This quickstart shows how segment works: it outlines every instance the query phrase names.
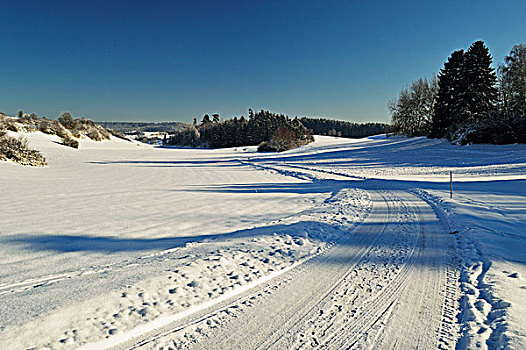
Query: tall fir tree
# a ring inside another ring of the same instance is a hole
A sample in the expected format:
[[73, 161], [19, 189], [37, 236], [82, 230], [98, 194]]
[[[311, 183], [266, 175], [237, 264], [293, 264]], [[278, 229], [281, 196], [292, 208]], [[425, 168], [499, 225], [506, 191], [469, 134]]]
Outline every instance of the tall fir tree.
[[467, 105], [461, 122], [464, 124], [477, 124], [483, 122], [495, 108], [498, 96], [497, 81], [495, 70], [492, 66], [492, 58], [488, 48], [483, 41], [476, 41], [470, 46], [465, 55], [464, 69], [463, 73], [466, 85], [465, 95], [463, 102]]
[[452, 127], [458, 123], [460, 116], [464, 114], [465, 108], [464, 97], [465, 99], [467, 86], [464, 77], [464, 70], [465, 54], [463, 50], [458, 50], [453, 52], [445, 63], [438, 76], [438, 92], [434, 112], [431, 123], [431, 129], [430, 136], [436, 138], [442, 138], [450, 135], [452, 131]]

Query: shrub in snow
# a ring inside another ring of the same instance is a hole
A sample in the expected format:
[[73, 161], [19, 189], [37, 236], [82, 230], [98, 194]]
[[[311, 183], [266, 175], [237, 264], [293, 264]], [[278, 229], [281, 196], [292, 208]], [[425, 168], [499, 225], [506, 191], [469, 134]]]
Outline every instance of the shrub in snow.
[[198, 129], [194, 125], [190, 125], [185, 128], [174, 134], [168, 143], [177, 145], [182, 146], [196, 147], [200, 145], [200, 134]]
[[266, 141], [261, 143], [258, 147], [258, 152], [281, 152], [295, 148], [307, 143], [299, 138], [292, 132], [286, 127], [278, 127], [274, 133], [269, 142]]
[[109, 139], [109, 136], [107, 136], [104, 134], [103, 134], [97, 130], [93, 129], [89, 129], [86, 133], [86, 136], [91, 139], [97, 141], [101, 141], [105, 139]]
[[38, 130], [46, 134], [55, 135], [57, 135], [57, 131], [60, 132], [59, 129], [63, 129], [63, 128], [58, 122], [51, 120], [46, 119], [45, 117], [39, 120], [38, 121]]
[[275, 152], [278, 151], [274, 148], [270, 146], [269, 142], [265, 141], [258, 146], [257, 152]]
[[16, 123], [14, 119], [3, 114], [0, 114], [0, 131], [5, 131], [7, 130], [16, 132], [20, 131], [20, 128]]
[[79, 142], [75, 139], [69, 136], [66, 136], [62, 138], [62, 142], [64, 145], [69, 147], [78, 149], [79, 147]]
[[91, 139], [96, 141], [109, 140], [112, 134], [107, 130], [100, 126], [95, 124], [92, 120], [82, 118], [78, 118], [73, 121], [73, 126], [72, 130], [76, 130], [82, 135], [84, 135]]
[[59, 117], [57, 120], [61, 124], [66, 128], [71, 130], [74, 126], [74, 122], [72, 117], [70, 113], [68, 112], [63, 112]]
[[[17, 121], [22, 124], [27, 131], [38, 130], [44, 133], [61, 137], [64, 145], [74, 148], [79, 148], [79, 142], [74, 138], [79, 138], [83, 136], [87, 137], [95, 141], [100, 141], [110, 139], [112, 133], [90, 120], [82, 118], [73, 119], [70, 113], [65, 112], [56, 120], [51, 120], [44, 117], [42, 118], [38, 118], [33, 114], [29, 116], [25, 115], [19, 118]], [[1, 129], [1, 122], [0, 124], [0, 131]]]
[[115, 137], [131, 142], [131, 140], [125, 136], [123, 134], [121, 131], [114, 129], [107, 129], [110, 133], [112, 135]]
[[276, 149], [277, 153], [298, 147], [300, 144], [299, 140], [296, 137], [287, 127], [279, 127], [275, 132], [272, 137], [269, 144], [272, 148]]
[[462, 145], [487, 143], [488, 144], [495, 144], [499, 145], [508, 144], [519, 142], [519, 134], [509, 123], [505, 122], [503, 118], [501, 118], [490, 116], [486, 121], [461, 127], [453, 134], [452, 134], [450, 139], [453, 143]]
[[22, 137], [16, 138], [9, 136], [6, 132], [0, 131], [0, 160], [5, 160], [9, 159], [13, 161], [23, 165], [40, 166], [45, 166], [46, 162], [43, 156], [38, 151], [30, 149], [26, 139]]
[[74, 119], [69, 112], [63, 112], [57, 120], [51, 120], [44, 117], [38, 118], [36, 114], [25, 114], [20, 111], [17, 118], [13, 117], [9, 117], [4, 114], [0, 114], [0, 131], [7, 130], [16, 132], [25, 131], [29, 132], [38, 130], [46, 134], [59, 136], [62, 140], [63, 145], [74, 148], [79, 148], [79, 141], [75, 139], [85, 136], [95, 141], [109, 140], [112, 134], [119, 138], [127, 139], [119, 133], [113, 133], [87, 119], [81, 118]]
[[49, 120], [45, 118], [37, 119], [38, 128], [41, 132], [52, 135], [56, 135], [62, 138], [62, 143], [69, 147], [76, 148], [80, 147], [78, 141], [74, 139], [74, 134], [69, 130], [63, 126], [63, 124], [56, 120]]
[[39, 129], [39, 119], [38, 119], [36, 114], [33, 113], [29, 115], [26, 114], [16, 120], [19, 124], [21, 124], [24, 129], [29, 132], [33, 132]]

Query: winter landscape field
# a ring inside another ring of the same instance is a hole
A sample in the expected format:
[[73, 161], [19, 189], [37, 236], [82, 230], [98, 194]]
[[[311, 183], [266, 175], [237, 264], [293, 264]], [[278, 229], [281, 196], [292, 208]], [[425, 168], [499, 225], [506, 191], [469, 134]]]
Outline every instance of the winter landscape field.
[[[28, 167], [0, 161], [0, 349], [308, 349], [312, 348], [427, 349], [526, 349], [526, 145], [490, 145], [454, 146], [443, 140], [377, 136], [357, 140], [317, 136], [314, 143], [283, 153], [255, 153], [255, 146], [212, 150], [158, 147], [115, 139], [99, 142], [83, 139], [78, 150], [62, 146], [57, 137], [38, 132], [27, 134], [30, 146], [41, 151], [48, 161], [48, 167]], [[453, 175], [453, 195], [450, 199], [450, 170]]]

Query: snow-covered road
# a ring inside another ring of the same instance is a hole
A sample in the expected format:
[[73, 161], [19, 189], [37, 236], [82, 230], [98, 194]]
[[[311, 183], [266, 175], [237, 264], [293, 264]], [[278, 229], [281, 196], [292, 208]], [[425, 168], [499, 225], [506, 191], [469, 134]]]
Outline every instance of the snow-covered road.
[[444, 228], [428, 204], [415, 196], [403, 191], [371, 190], [374, 209], [353, 235], [347, 236], [333, 247], [305, 263], [233, 300], [214, 309], [209, 309], [172, 325], [159, 334], [150, 334], [145, 338], [122, 347], [129, 349], [185, 348], [208, 349], [263, 349], [350, 348], [403, 349], [415, 347], [427, 349], [436, 348], [455, 348], [458, 332], [455, 324], [458, 270], [453, 249], [453, 238], [444, 232]]

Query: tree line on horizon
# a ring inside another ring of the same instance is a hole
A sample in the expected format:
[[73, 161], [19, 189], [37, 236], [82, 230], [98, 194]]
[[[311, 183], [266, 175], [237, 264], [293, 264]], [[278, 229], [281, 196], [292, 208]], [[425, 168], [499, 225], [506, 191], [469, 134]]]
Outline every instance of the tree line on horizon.
[[192, 147], [204, 147], [217, 148], [259, 145], [259, 151], [284, 151], [313, 141], [312, 135], [323, 135], [354, 138], [366, 137], [387, 132], [389, 125], [381, 123], [366, 123], [362, 124], [321, 118], [296, 117], [292, 119], [282, 114], [277, 114], [262, 110], [255, 113], [249, 108], [248, 119], [243, 116], [239, 118], [235, 117], [228, 120], [222, 120], [218, 114], [205, 114], [200, 123], [194, 118], [193, 124], [178, 132], [164, 141], [165, 144]]
[[166, 140], [164, 144], [190, 147], [219, 148], [244, 146], [259, 145], [259, 151], [282, 151], [300, 146], [313, 141], [312, 133], [296, 118], [292, 119], [282, 114], [277, 114], [262, 110], [255, 113], [249, 108], [248, 119], [243, 116], [239, 118], [235, 117], [228, 120], [221, 120], [219, 114], [213, 114], [212, 118], [206, 113], [199, 124], [195, 117], [193, 124], [176, 133]]
[[356, 123], [331, 119], [302, 117], [300, 120], [304, 126], [311, 130], [314, 135], [323, 135], [350, 138], [361, 138], [385, 133], [389, 131], [389, 125], [382, 123], [368, 122], [370, 123]]
[[392, 132], [409, 136], [426, 136], [432, 138], [446, 138], [451, 142], [460, 144], [479, 143], [505, 144], [512, 143], [526, 143], [526, 44], [515, 45], [503, 63], [499, 64], [497, 73], [492, 66], [492, 56], [483, 41], [475, 41], [465, 52], [462, 48], [452, 53], [436, 77], [418, 79], [409, 86], [402, 89], [397, 98], [388, 103], [392, 121]]

